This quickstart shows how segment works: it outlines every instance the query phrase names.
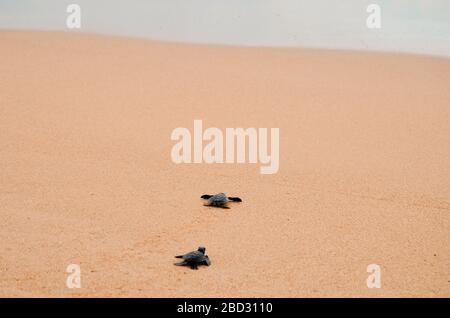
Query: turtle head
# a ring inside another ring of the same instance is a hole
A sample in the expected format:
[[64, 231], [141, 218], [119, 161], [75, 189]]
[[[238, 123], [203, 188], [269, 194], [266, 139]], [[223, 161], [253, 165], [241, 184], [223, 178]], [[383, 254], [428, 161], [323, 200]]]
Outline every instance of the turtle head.
[[198, 251], [202, 253], [203, 254], [205, 254], [206, 248], [201, 246], [198, 248]]

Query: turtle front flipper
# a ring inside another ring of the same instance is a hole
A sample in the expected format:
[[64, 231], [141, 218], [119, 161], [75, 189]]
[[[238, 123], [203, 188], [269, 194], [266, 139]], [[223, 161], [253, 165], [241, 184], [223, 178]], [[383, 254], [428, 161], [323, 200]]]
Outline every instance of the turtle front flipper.
[[235, 202], [242, 202], [242, 199], [238, 197], [228, 197], [229, 200]]
[[188, 262], [184, 261], [178, 263], [174, 263], [174, 265], [179, 266], [184, 266], [188, 265]]
[[205, 194], [201, 196], [202, 199], [206, 199], [206, 200], [212, 197], [212, 195]]
[[211, 264], [211, 262], [208, 256], [205, 256], [205, 258], [203, 262], [205, 265], [210, 266]]

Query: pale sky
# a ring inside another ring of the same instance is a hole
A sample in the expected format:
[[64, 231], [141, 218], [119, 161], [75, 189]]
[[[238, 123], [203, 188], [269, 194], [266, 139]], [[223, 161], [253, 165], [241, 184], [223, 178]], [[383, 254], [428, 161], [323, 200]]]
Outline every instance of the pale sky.
[[[450, 0], [120, 0], [0, 0], [0, 28], [16, 29], [63, 30], [74, 32], [66, 28], [66, 7], [73, 2], [81, 6], [81, 32], [90, 32], [140, 37], [157, 40], [254, 46], [277, 46], [335, 48], [366, 50], [376, 50], [450, 56]], [[381, 6], [381, 29], [367, 29], [366, 22], [368, 15], [366, 9], [371, 2]]]

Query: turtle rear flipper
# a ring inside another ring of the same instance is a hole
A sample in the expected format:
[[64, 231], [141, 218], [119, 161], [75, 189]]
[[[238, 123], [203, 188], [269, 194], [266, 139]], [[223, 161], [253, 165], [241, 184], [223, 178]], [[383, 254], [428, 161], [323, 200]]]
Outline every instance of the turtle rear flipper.
[[193, 262], [189, 264], [191, 268], [191, 269], [196, 270], [198, 270], [198, 264], [195, 262]]
[[213, 207], [225, 209], [230, 209], [230, 207], [225, 204], [204, 204], [204, 206], [211, 207]]

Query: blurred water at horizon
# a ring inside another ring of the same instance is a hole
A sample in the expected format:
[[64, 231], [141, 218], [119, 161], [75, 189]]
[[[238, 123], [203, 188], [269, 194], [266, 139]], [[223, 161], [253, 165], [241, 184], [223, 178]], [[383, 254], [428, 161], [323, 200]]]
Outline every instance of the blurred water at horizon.
[[[81, 29], [75, 31], [138, 37], [167, 41], [255, 46], [279, 46], [371, 50], [436, 55], [450, 57], [450, 0], [348, 0], [344, 1], [326, 0], [192, 0], [132, 0], [128, 1], [108, 0], [0, 0], [0, 28], [9, 29], [63, 30], [70, 31], [66, 26], [67, 14], [66, 9], [69, 4], [75, 3], [81, 6]], [[365, 21], [369, 15], [366, 11], [367, 7], [371, 2], [381, 6], [381, 29], [368, 29]]]

